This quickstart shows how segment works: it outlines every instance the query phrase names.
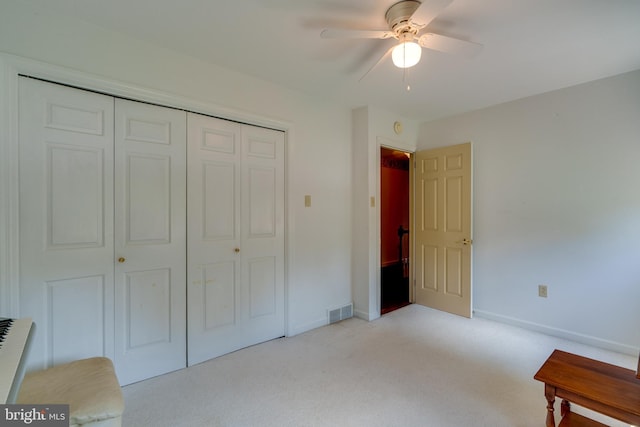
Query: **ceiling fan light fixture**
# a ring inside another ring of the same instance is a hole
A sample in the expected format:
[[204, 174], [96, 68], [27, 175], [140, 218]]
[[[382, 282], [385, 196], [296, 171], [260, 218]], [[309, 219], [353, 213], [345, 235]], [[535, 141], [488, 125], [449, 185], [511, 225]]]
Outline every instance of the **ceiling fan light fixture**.
[[394, 47], [392, 51], [392, 60], [395, 66], [399, 68], [408, 68], [414, 66], [420, 61], [422, 49], [420, 45], [412, 41], [403, 42]]

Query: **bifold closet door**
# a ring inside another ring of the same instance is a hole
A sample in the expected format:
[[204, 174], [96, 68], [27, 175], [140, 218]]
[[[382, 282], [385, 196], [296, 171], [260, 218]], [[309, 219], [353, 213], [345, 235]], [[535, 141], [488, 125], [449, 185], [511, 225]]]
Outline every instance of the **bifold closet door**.
[[126, 384], [182, 368], [186, 366], [186, 112], [178, 110], [119, 99], [115, 103], [115, 265], [115, 351], [114, 362], [121, 384]]
[[20, 284], [19, 297], [21, 317], [32, 317], [36, 327], [28, 360], [28, 369], [41, 369], [80, 358], [105, 355], [114, 358], [114, 301], [113, 148], [114, 98], [26, 78], [20, 78], [19, 141], [19, 184]]
[[186, 190], [185, 186], [186, 114], [180, 111], [128, 101], [31, 79], [20, 78], [20, 315], [32, 317], [36, 324], [36, 333], [29, 359], [29, 369], [40, 369], [84, 357], [107, 356], [113, 360], [121, 384], [126, 384], [186, 366]]
[[188, 364], [192, 365], [226, 353], [284, 335], [284, 132], [250, 126], [190, 113], [188, 117], [188, 270]]

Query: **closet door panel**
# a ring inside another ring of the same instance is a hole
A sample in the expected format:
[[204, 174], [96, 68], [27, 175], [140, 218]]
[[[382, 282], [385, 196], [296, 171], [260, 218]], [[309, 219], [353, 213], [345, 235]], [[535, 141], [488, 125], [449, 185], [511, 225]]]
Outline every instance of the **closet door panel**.
[[242, 126], [243, 153], [242, 168], [243, 172], [242, 235], [241, 243], [243, 256], [242, 261], [243, 289], [248, 313], [245, 322], [247, 341], [260, 342], [279, 337], [284, 335], [284, 179], [284, 133], [278, 131], [246, 125]]
[[[202, 169], [202, 191], [200, 195], [203, 207], [202, 224], [202, 238], [209, 241], [220, 240], [228, 240], [236, 238], [237, 207], [235, 201], [238, 200], [237, 190], [240, 186], [237, 182], [237, 172], [235, 164], [227, 162], [219, 162], [203, 161], [201, 165]], [[228, 183], [222, 186], [221, 183]]]
[[121, 384], [127, 384], [185, 367], [186, 361], [186, 114], [181, 111], [136, 102], [117, 99], [115, 111], [115, 256], [117, 260], [115, 270], [115, 355], [114, 364]]
[[277, 288], [276, 257], [262, 257], [260, 258], [254, 258], [248, 261], [248, 288], [250, 296], [250, 316], [252, 319], [275, 314], [277, 306], [276, 299], [278, 296]]
[[265, 237], [274, 237], [276, 234], [276, 220], [277, 188], [276, 171], [272, 168], [262, 168], [254, 167], [248, 170], [249, 192], [248, 197], [249, 201], [248, 206], [248, 237], [252, 238]]
[[126, 230], [126, 245], [170, 244], [171, 239], [171, 158], [167, 156], [154, 156], [146, 154], [137, 154], [127, 153], [126, 158], [126, 181], [127, 181], [125, 198], [126, 208], [125, 216]]
[[201, 267], [204, 296], [202, 300], [203, 306], [202, 311], [204, 314], [204, 330], [213, 330], [217, 328], [235, 324], [236, 322], [236, 279], [235, 277], [237, 269], [236, 262], [230, 261], [207, 264]]
[[101, 247], [104, 243], [104, 189], [103, 172], [104, 153], [102, 149], [91, 149], [51, 143], [47, 148], [46, 159], [47, 192], [48, 196], [47, 202], [49, 209], [47, 217], [48, 243], [49, 248], [76, 248]]
[[20, 316], [34, 318], [36, 330], [28, 361], [28, 369], [42, 369], [82, 357], [99, 356], [113, 357], [113, 104], [113, 98], [27, 78], [20, 78], [20, 105], [19, 116], [20, 138]]
[[[105, 354], [104, 344], [106, 337], [104, 333], [104, 326], [105, 312], [104, 299], [105, 287], [104, 276], [93, 276], [73, 279], [51, 281], [47, 283], [50, 310], [49, 325], [49, 335], [52, 361], [72, 360], [91, 357]], [[77, 335], [69, 333], [69, 329], [72, 324]], [[78, 340], [78, 335], [84, 337]], [[73, 306], [73, 310], [68, 309]]]
[[188, 269], [189, 338], [188, 351], [190, 365], [248, 346], [284, 335], [284, 133], [231, 122], [195, 114], [188, 114], [188, 220], [189, 226]]
[[240, 172], [241, 137], [239, 124], [196, 114], [188, 113], [188, 220], [189, 224], [188, 265], [188, 364], [192, 365], [229, 352], [241, 348], [243, 307], [241, 303], [240, 222], [239, 214], [240, 208], [241, 177]]
[[127, 340], [127, 349], [134, 349], [161, 343], [169, 343], [171, 339], [171, 282], [169, 269], [159, 269], [155, 270], [130, 272], [126, 274], [125, 288], [127, 305], [126, 309], [127, 325], [125, 340]]

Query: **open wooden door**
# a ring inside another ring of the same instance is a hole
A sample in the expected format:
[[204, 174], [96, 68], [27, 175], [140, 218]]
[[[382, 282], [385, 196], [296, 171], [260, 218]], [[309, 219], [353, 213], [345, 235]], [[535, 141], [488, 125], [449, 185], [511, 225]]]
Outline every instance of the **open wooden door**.
[[471, 275], [472, 253], [472, 160], [471, 143], [416, 152], [415, 189], [415, 262], [415, 303], [467, 317], [472, 317], [472, 290]]

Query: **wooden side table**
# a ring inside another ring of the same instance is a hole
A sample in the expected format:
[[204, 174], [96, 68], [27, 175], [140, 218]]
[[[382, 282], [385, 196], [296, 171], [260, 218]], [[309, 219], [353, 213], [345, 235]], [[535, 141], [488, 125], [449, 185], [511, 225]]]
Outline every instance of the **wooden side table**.
[[[555, 349], [533, 378], [545, 383], [545, 396], [547, 400], [547, 410], [546, 427], [555, 427], [554, 410], [555, 396], [563, 399], [561, 407], [561, 416], [565, 416], [570, 413], [570, 401], [576, 404], [630, 424], [640, 426], [640, 381], [637, 377], [635, 371], [602, 362]], [[571, 423], [570, 418], [560, 424], [565, 426], [578, 424]], [[575, 419], [586, 419], [583, 417], [575, 417]]]

